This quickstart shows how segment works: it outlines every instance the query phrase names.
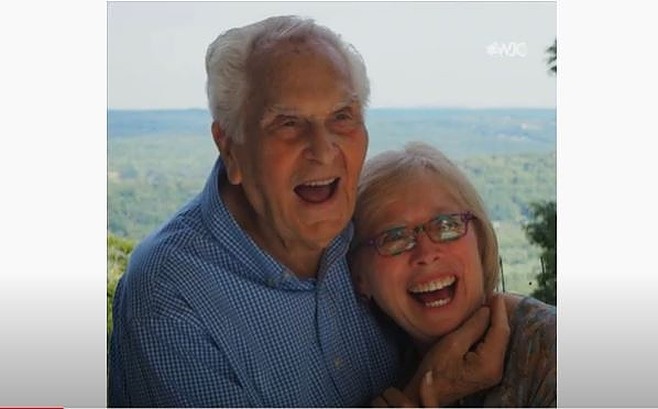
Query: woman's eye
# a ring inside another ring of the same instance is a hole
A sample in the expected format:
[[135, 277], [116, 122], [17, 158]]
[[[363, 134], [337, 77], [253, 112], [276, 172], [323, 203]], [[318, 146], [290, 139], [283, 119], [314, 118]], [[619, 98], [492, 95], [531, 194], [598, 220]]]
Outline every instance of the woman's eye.
[[405, 231], [402, 229], [398, 230], [395, 230], [384, 233], [382, 237], [383, 237], [383, 242], [388, 242], [397, 241], [405, 238]]
[[444, 220], [441, 222], [441, 226], [444, 231], [448, 231], [453, 230], [457, 227], [456, 223], [453, 221], [448, 220]]
[[434, 224], [439, 230], [444, 231], [451, 231], [459, 228], [460, 226], [460, 222], [450, 217], [440, 217], [435, 220]]

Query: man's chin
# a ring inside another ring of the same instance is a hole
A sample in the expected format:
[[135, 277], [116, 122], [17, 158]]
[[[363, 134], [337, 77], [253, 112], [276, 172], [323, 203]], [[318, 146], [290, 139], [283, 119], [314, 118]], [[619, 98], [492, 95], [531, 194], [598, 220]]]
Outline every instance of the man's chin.
[[348, 221], [344, 220], [333, 219], [331, 220], [327, 220], [319, 221], [315, 223], [306, 225], [304, 230], [305, 232], [304, 236], [307, 238], [306, 242], [319, 249], [323, 249], [329, 246], [330, 243], [344, 230], [347, 225]]

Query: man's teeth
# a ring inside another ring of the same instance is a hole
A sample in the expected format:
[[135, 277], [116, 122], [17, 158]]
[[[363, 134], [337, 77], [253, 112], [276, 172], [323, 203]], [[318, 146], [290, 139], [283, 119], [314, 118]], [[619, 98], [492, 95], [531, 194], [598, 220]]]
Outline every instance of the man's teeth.
[[447, 276], [439, 279], [424, 283], [415, 285], [409, 288], [409, 292], [414, 293], [422, 293], [435, 291], [444, 288], [453, 284], [456, 280], [455, 276]]
[[312, 181], [303, 183], [304, 186], [309, 186], [313, 187], [324, 186], [329, 185], [334, 182], [337, 178], [333, 178], [329, 179], [316, 181]]

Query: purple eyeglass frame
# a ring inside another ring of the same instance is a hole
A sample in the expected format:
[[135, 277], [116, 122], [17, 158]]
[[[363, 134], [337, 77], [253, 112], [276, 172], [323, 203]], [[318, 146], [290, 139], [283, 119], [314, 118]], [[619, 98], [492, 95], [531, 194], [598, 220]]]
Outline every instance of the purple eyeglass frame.
[[[417, 236], [421, 231], [426, 232], [425, 226], [431, 222], [442, 216], [447, 216], [452, 217], [459, 216], [465, 225], [464, 234], [452, 240], [457, 240], [465, 236], [468, 232], [468, 226], [470, 221], [478, 218], [470, 211], [465, 212], [439, 214], [423, 223], [418, 225], [413, 228], [414, 236]], [[364, 246], [374, 246], [378, 254], [386, 257], [401, 254], [414, 248], [414, 246], [399, 253], [391, 254], [382, 253], [377, 245], [377, 239], [383, 234], [387, 233], [387, 231], [378, 234], [374, 237], [362, 241], [356, 248]], [[428, 238], [434, 242], [434, 241], [428, 234]]]

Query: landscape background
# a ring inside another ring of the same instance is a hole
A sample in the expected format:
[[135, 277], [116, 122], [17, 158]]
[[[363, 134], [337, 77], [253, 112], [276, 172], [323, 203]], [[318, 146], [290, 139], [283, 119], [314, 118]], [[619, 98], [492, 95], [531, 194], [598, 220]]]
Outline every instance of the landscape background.
[[[368, 157], [387, 149], [403, 147], [407, 141], [420, 140], [430, 143], [442, 150], [462, 168], [476, 185], [486, 204], [498, 235], [503, 269], [505, 290], [529, 295], [537, 286], [536, 276], [541, 271], [540, 248], [529, 242], [522, 227], [532, 219], [531, 203], [556, 200], [556, 114], [554, 109], [369, 109], [366, 118], [370, 139]], [[111, 323], [110, 300], [133, 246], [170, 217], [181, 206], [199, 192], [218, 154], [209, 133], [210, 117], [205, 109], [183, 110], [108, 110], [108, 319]]]
[[[209, 133], [210, 119], [205, 108], [205, 74], [202, 59], [209, 41], [222, 31], [275, 15], [292, 14], [308, 16], [340, 33], [359, 50], [367, 64], [372, 91], [367, 119], [370, 138], [368, 157], [388, 148], [400, 148], [409, 140], [423, 140], [440, 148], [467, 172], [485, 199], [499, 236], [502, 260], [503, 290], [536, 295], [536, 287], [552, 289], [550, 294], [539, 298], [555, 304], [556, 91], [555, 82], [556, 41], [556, 8], [554, 3], [452, 2], [194, 2], [183, 4], [176, 2], [112, 2], [108, 4], [108, 185], [108, 329], [112, 326], [110, 304], [118, 277], [122, 274], [133, 246], [200, 190], [217, 155]], [[529, 242], [524, 228], [528, 223], [534, 242], [542, 244], [542, 250]], [[549, 207], [536, 213], [533, 203], [547, 203]], [[378, 16], [363, 25], [363, 16], [374, 13]]]

